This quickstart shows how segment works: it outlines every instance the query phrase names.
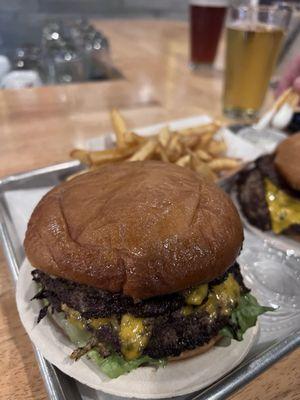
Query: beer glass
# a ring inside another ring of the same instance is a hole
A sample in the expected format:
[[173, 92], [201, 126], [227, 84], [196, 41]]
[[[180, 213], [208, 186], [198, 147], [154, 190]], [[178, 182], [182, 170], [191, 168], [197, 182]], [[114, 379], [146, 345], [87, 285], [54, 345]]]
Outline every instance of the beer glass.
[[189, 8], [190, 8], [190, 54], [191, 66], [194, 70], [204, 65], [210, 66], [214, 61], [220, 36], [228, 3], [228, 0], [191, 0]]
[[284, 36], [285, 31], [288, 25], [291, 15], [291, 8], [278, 5], [272, 6], [263, 6], [233, 7], [229, 8], [226, 26], [226, 39], [227, 45], [226, 52], [225, 73], [223, 99], [223, 103], [224, 113], [231, 118], [244, 119], [251, 119], [256, 117], [261, 107], [280, 51]]

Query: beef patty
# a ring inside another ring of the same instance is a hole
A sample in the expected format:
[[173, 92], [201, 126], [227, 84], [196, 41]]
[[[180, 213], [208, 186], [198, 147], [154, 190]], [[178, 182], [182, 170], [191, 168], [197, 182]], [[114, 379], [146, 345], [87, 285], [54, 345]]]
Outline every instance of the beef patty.
[[[136, 302], [131, 298], [122, 294], [115, 294], [59, 278], [52, 277], [37, 269], [32, 272], [33, 280], [38, 283], [41, 289], [33, 299], [47, 299], [47, 305], [42, 308], [39, 315], [39, 320], [47, 314], [47, 310], [61, 312], [63, 303], [77, 311], [85, 318], [92, 318], [115, 317], [120, 319], [123, 314], [128, 313], [138, 317], [147, 318], [147, 323], [151, 325], [151, 337], [143, 353], [155, 358], [162, 358], [180, 355], [183, 351], [193, 349], [198, 346], [208, 343], [210, 339], [218, 334], [219, 330], [228, 323], [229, 317], [219, 316], [212, 321], [205, 312], [196, 312], [186, 316], [181, 311], [182, 307], [186, 304], [183, 292], [148, 299]], [[214, 286], [224, 281], [230, 272], [241, 287], [241, 293], [245, 293], [249, 290], [245, 287], [238, 263], [237, 262], [222, 276], [210, 282], [208, 286]], [[99, 340], [109, 344], [118, 352], [121, 348], [114, 330], [106, 326], [99, 329], [96, 333]]]
[[[264, 231], [272, 230], [271, 219], [266, 199], [264, 179], [267, 178], [273, 182], [278, 188], [284, 191], [291, 196], [300, 199], [300, 193], [290, 188], [277, 171], [274, 162], [274, 154], [269, 155], [265, 155], [257, 159], [251, 168], [241, 172], [237, 181], [237, 192], [239, 204], [241, 205], [242, 211], [252, 225], [253, 225]], [[293, 225], [283, 233], [300, 233], [300, 225]]]

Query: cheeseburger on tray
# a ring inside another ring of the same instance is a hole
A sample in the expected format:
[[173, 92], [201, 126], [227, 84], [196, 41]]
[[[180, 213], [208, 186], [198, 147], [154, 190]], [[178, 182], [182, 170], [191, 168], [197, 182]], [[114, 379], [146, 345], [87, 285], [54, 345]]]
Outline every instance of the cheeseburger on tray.
[[219, 188], [188, 169], [154, 161], [108, 165], [77, 177], [54, 188], [40, 202], [31, 216], [25, 239], [26, 254], [35, 270], [31, 273], [37, 285], [37, 293], [34, 298], [42, 301], [38, 321], [47, 315], [58, 323], [77, 347], [70, 356], [74, 361], [85, 355], [98, 364], [103, 372], [113, 378], [144, 365], [161, 366], [168, 360], [188, 357], [206, 350], [224, 335], [241, 341], [245, 330], [256, 323], [257, 316], [268, 309], [260, 306], [245, 286], [236, 259], [243, 243], [243, 230], [239, 216], [229, 197]]
[[250, 169], [242, 172], [238, 181], [237, 190], [238, 198], [244, 214], [250, 223], [264, 231], [272, 230], [276, 234], [287, 234], [299, 240], [300, 236], [300, 133], [299, 133], [281, 142], [273, 154], [267, 155], [260, 157]]

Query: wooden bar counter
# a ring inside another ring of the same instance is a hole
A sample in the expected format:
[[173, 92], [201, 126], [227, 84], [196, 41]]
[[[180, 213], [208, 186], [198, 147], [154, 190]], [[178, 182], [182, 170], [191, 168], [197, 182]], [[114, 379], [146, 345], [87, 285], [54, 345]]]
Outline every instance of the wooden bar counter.
[[[73, 147], [83, 145], [85, 140], [111, 130], [108, 112], [113, 106], [120, 109], [131, 127], [141, 126], [173, 119], [208, 113], [214, 116], [221, 116], [222, 73], [217, 70], [193, 74], [188, 67], [188, 33], [187, 24], [183, 22], [146, 20], [108, 20], [94, 22], [107, 35], [111, 43], [113, 61], [125, 78], [103, 82], [75, 84], [67, 86], [55, 86], [18, 90], [0, 90], [0, 177], [67, 160], [69, 152]], [[0, 400], [43, 400], [47, 397], [30, 342], [19, 320], [14, 299], [14, 289], [3, 254], [0, 250]], [[273, 400], [278, 399], [293, 400], [300, 399], [300, 348], [283, 359], [230, 398], [236, 400]]]

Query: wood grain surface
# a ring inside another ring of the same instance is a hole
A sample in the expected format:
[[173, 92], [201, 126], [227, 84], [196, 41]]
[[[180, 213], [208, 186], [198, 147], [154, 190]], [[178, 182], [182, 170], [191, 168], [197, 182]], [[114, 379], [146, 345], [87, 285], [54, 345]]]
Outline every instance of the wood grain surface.
[[[215, 70], [194, 74], [188, 67], [188, 33], [186, 23], [169, 21], [115, 21], [95, 21], [96, 25], [108, 36], [111, 42], [114, 63], [123, 73], [124, 79], [107, 82], [75, 84], [68, 86], [56, 86], [14, 91], [0, 91], [0, 177], [66, 160], [69, 152], [73, 147], [83, 145], [85, 140], [111, 130], [108, 111], [112, 107], [120, 108], [130, 126], [136, 127], [172, 119], [197, 115], [205, 112], [215, 116], [221, 116], [222, 71]], [[19, 320], [14, 299], [14, 289], [3, 254], [0, 252], [0, 400], [43, 400], [47, 397], [30, 342]], [[283, 359], [240, 391], [230, 398], [236, 400], [273, 400], [278, 399], [293, 400], [300, 399], [300, 348]]]

